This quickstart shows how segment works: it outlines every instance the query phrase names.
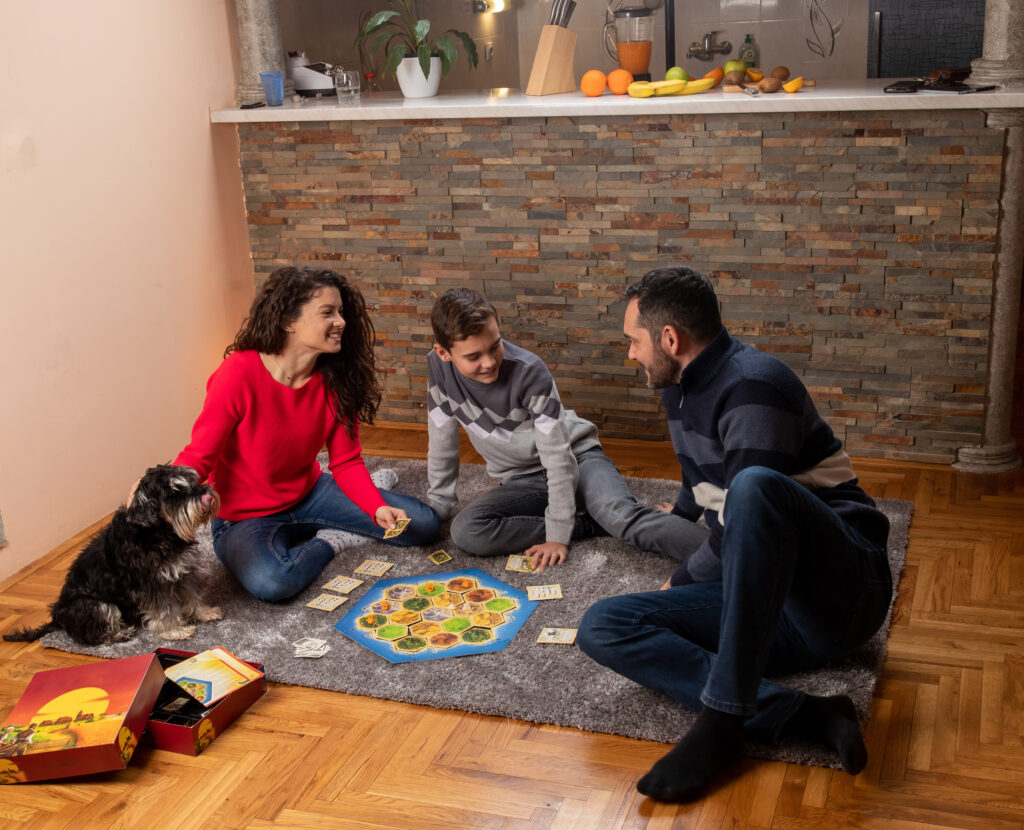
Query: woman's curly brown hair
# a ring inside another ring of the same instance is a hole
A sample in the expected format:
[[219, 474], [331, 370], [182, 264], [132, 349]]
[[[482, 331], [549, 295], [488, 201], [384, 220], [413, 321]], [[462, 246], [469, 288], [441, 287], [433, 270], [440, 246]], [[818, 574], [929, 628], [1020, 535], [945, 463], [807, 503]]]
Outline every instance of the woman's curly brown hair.
[[381, 400], [381, 386], [374, 359], [375, 332], [361, 293], [342, 276], [329, 269], [284, 267], [273, 271], [254, 301], [233, 342], [225, 351], [225, 357], [235, 351], [255, 350], [267, 354], [281, 354], [286, 342], [286, 325], [299, 318], [303, 308], [320, 288], [331, 286], [338, 290], [342, 301], [342, 314], [346, 324], [342, 335], [340, 353], [318, 355], [316, 366], [323, 376], [333, 414], [344, 424], [349, 435], [354, 438], [357, 423], [372, 424]]

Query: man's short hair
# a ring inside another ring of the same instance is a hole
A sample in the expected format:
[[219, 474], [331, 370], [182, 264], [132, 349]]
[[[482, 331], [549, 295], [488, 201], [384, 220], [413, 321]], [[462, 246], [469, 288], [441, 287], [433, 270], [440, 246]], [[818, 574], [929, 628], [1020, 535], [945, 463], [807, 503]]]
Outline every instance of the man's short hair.
[[497, 319], [497, 314], [493, 305], [479, 292], [466, 288], [453, 288], [444, 292], [435, 300], [431, 313], [431, 321], [435, 342], [445, 349], [450, 350], [456, 341], [465, 339], [478, 333], [486, 327], [490, 319]]
[[655, 268], [625, 290], [626, 301], [638, 299], [638, 324], [649, 331], [653, 340], [659, 340], [664, 326], [671, 325], [698, 343], [706, 343], [717, 335], [722, 325], [718, 299], [708, 278], [694, 269], [684, 266]]

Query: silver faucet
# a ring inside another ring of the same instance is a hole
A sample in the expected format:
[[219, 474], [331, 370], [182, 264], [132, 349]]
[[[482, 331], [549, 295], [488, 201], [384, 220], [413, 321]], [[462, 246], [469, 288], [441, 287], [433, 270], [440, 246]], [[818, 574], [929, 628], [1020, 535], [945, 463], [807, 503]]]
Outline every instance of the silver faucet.
[[732, 47], [730, 41], [725, 41], [718, 44], [714, 44], [714, 38], [718, 31], [710, 31], [704, 34], [703, 45], [699, 42], [692, 42], [688, 51], [688, 55], [703, 61], [710, 61], [715, 53], [730, 54]]

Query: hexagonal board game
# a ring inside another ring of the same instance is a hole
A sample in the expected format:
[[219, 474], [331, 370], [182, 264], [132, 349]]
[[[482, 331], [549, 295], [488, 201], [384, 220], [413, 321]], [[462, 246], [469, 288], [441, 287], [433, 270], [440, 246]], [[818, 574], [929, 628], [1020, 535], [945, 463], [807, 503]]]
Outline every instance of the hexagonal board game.
[[538, 602], [530, 601], [525, 593], [476, 568], [444, 573], [383, 579], [371, 586], [352, 609], [334, 626], [337, 630], [390, 662], [410, 662], [468, 655], [504, 649], [536, 608]]

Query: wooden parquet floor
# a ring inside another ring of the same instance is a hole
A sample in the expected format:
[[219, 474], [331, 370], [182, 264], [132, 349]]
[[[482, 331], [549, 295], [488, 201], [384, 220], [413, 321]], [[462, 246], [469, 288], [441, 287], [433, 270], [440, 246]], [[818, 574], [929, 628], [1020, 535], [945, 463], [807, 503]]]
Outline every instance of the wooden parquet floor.
[[[0, 828], [347, 828], [351, 830], [605, 828], [775, 828], [779, 830], [971, 828], [1001, 830], [1024, 829], [1024, 473], [978, 478], [943, 467], [858, 459], [855, 465], [867, 490], [876, 496], [914, 500], [916, 509], [885, 667], [866, 732], [871, 761], [858, 777], [827, 769], [748, 760], [729, 781], [703, 801], [681, 807], [655, 804], [635, 793], [635, 781], [669, 748], [665, 745], [283, 685], [279, 684], [196, 759], [141, 746], [128, 769], [121, 772], [49, 783], [7, 786], [0, 793]], [[24, 572], [0, 584], [0, 631], [42, 620], [71, 559], [94, 528], [90, 528]], [[5, 718], [35, 671], [89, 662], [88, 658], [27, 645], [0, 643], [0, 718]], [[608, 441], [605, 446], [627, 474], [677, 477], [672, 451], [660, 443]], [[422, 457], [423, 433], [414, 430], [377, 427], [363, 436], [368, 454]]]

